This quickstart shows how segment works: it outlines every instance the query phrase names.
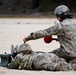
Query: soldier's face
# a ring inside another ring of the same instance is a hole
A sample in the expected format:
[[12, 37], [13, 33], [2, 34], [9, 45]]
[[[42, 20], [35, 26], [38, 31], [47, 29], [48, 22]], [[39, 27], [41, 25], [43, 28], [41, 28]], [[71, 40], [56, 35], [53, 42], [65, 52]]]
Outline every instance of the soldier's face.
[[60, 23], [61, 19], [60, 16], [59, 18], [58, 16], [57, 19]]

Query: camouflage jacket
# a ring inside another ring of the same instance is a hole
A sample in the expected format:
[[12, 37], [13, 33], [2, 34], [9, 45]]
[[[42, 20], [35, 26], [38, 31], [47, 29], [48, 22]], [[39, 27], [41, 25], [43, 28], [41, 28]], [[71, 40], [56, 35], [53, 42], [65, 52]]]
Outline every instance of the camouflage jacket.
[[[60, 43], [60, 48], [61, 52], [65, 52], [69, 55], [68, 56], [72, 57], [76, 57], [76, 22], [75, 22], [71, 19], [66, 19], [61, 22], [55, 25], [43, 30], [37, 31], [32, 33], [28, 36], [26, 37], [30, 40], [33, 40], [45, 37], [46, 36], [51, 36], [49, 35], [53, 36], [51, 35], [57, 35], [59, 43]], [[65, 56], [65, 55], [64, 54], [64, 56]]]

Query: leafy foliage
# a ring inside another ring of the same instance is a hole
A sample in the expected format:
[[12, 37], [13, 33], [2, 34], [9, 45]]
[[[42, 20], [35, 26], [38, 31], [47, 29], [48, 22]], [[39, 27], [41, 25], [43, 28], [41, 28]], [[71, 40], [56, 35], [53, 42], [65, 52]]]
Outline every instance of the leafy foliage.
[[41, 12], [45, 13], [49, 12], [53, 12], [55, 8], [59, 5], [63, 4], [67, 5], [70, 9], [71, 11], [76, 12], [76, 6], [75, 8], [76, 4], [76, 0], [0, 0], [0, 11], [1, 15], [3, 13], [14, 13], [18, 14], [18, 13], [22, 14], [20, 13], [24, 13], [24, 14], [29, 12], [30, 13], [37, 12]]

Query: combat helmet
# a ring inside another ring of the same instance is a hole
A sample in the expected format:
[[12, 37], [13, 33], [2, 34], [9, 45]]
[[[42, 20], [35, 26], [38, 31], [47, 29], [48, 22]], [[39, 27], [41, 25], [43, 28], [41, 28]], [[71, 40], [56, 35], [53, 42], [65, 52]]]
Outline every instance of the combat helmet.
[[57, 7], [56, 8], [54, 12], [55, 15], [58, 14], [60, 15], [61, 14], [68, 11], [69, 12], [70, 11], [68, 7], [65, 5], [61, 5]]
[[70, 12], [70, 9], [65, 5], [61, 5], [57, 7], [56, 6], [54, 13], [58, 18], [58, 16], [63, 19], [68, 18], [73, 18], [73, 16]]
[[33, 50], [32, 50], [30, 45], [25, 43], [24, 43], [20, 45], [18, 51], [18, 53], [23, 52], [27, 52], [25, 53], [29, 52], [33, 52]]

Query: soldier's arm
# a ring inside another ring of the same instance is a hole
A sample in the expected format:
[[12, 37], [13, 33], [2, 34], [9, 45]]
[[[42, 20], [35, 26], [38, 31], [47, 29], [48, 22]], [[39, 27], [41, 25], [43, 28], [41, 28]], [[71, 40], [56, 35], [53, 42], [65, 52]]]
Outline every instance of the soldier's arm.
[[33, 32], [28, 36], [25, 38], [28, 40], [32, 40], [41, 38], [52, 35], [56, 35], [59, 29], [59, 26], [57, 25], [53, 25], [55, 26], [52, 26], [46, 29], [34, 32]]
[[19, 65], [21, 61], [20, 57], [16, 56], [11, 62], [11, 63], [8, 64], [8, 68], [13, 69], [18, 69], [19, 67]]

